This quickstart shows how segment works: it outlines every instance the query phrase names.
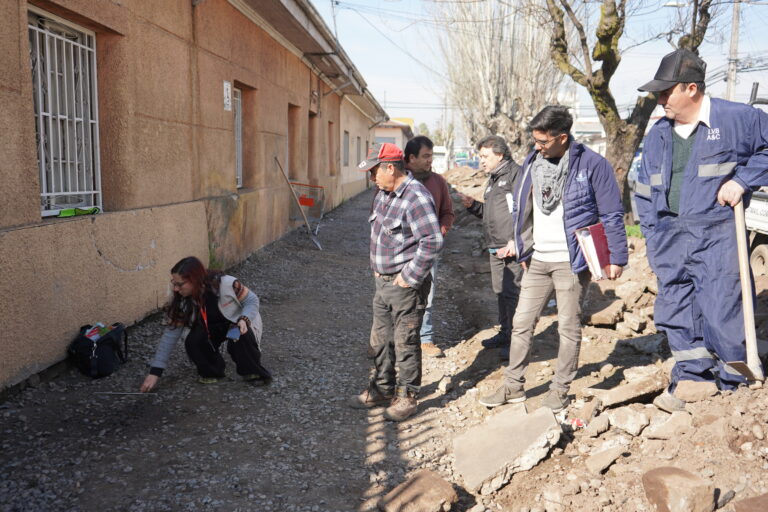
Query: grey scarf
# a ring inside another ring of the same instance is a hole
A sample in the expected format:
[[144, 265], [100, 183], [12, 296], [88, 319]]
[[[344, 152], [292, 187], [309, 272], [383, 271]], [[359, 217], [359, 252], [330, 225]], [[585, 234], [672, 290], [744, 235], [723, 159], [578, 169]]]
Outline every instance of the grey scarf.
[[533, 194], [537, 204], [543, 213], [547, 215], [554, 211], [561, 199], [568, 170], [569, 155], [567, 150], [557, 165], [550, 162], [538, 154], [532, 163], [531, 174], [532, 174]]

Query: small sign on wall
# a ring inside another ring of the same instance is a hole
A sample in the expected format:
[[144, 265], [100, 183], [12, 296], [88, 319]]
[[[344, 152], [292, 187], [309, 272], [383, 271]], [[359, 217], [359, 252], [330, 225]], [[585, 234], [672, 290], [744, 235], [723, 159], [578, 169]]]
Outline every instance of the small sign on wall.
[[232, 111], [232, 84], [228, 81], [223, 81], [223, 91], [224, 111]]

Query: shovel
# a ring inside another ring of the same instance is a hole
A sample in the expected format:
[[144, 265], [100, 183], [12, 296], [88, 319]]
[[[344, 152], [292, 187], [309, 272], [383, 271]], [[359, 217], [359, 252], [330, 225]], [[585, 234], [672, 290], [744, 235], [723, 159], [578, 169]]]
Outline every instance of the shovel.
[[316, 247], [320, 250], [322, 249], [319, 239], [316, 237], [311, 228], [307, 217], [301, 205], [298, 197], [295, 191], [292, 186], [288, 177], [276, 156], [274, 159], [280, 169], [281, 173], [290, 189], [296, 203], [303, 218], [309, 235], [312, 241]]
[[726, 363], [750, 381], [757, 383], [764, 381], [764, 377], [758, 353], [755, 328], [752, 289], [751, 284], [744, 209], [742, 200], [734, 208], [741, 288], [746, 344], [747, 362], [735, 361]]

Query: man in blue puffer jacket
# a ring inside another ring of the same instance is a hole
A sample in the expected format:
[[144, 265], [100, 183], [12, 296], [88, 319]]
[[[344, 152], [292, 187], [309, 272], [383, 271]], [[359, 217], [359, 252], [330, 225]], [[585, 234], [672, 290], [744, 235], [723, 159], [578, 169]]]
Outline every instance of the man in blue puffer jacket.
[[689, 50], [679, 49], [665, 56], [653, 80], [638, 90], [658, 93], [658, 103], [664, 107], [665, 116], [655, 124], [645, 139], [642, 161], [635, 188], [636, 203], [647, 245], [648, 259], [658, 279], [659, 292], [655, 303], [654, 322], [659, 329], [665, 331], [675, 360], [670, 387], [653, 402], [657, 407], [670, 412], [685, 409], [685, 403], [673, 395], [679, 380], [719, 382], [720, 389], [733, 389], [746, 380], [724, 361], [745, 361], [746, 354], [733, 207], [748, 196], [751, 188], [768, 185], [768, 114], [750, 106], [707, 97], [704, 93], [706, 63]]
[[581, 300], [590, 280], [588, 265], [576, 241], [575, 230], [602, 222], [604, 227], [610, 253], [610, 264], [603, 269], [609, 279], [619, 278], [628, 256], [621, 198], [611, 165], [601, 156], [574, 140], [570, 133], [573, 120], [565, 106], [548, 106], [533, 118], [529, 126], [535, 148], [524, 161], [522, 178], [516, 184], [513, 214], [517, 258], [526, 268], [522, 281], [519, 302], [514, 316], [509, 363], [505, 372], [503, 385], [490, 395], [480, 398], [479, 403], [489, 407], [525, 401], [525, 372], [528, 365], [532, 338], [537, 320], [554, 288], [556, 294], [558, 317], [559, 346], [557, 366], [549, 391], [541, 404], [557, 413], [569, 405], [568, 390], [577, 370], [581, 339]]

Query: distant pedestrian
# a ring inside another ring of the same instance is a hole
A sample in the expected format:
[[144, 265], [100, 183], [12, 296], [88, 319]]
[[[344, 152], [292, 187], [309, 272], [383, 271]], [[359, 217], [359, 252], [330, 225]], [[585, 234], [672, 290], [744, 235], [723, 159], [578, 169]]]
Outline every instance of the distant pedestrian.
[[[450, 191], [446, 180], [440, 175], [432, 171], [433, 143], [427, 136], [416, 136], [406, 143], [404, 152], [406, 169], [410, 171], [414, 177], [424, 185], [432, 196], [442, 235], [445, 236], [452, 226], [455, 219]], [[436, 287], [437, 269], [439, 261], [439, 257], [434, 260], [431, 271], [432, 283], [423, 319], [420, 336], [422, 354], [432, 357], [442, 357], [444, 352], [434, 343], [432, 315], [432, 305]]]
[[508, 367], [505, 371], [503, 384], [493, 393], [480, 399], [479, 403], [488, 407], [527, 400], [524, 388], [526, 370], [529, 362], [533, 335], [537, 321], [553, 290], [556, 294], [559, 340], [557, 365], [548, 394], [543, 398], [542, 405], [558, 413], [569, 405], [568, 391], [577, 371], [581, 340], [581, 300], [590, 280], [588, 265], [578, 245], [575, 234], [577, 229], [602, 222], [610, 253], [610, 263], [603, 269], [609, 279], [619, 278], [628, 256], [621, 198], [612, 168], [604, 158], [573, 139], [570, 131], [574, 121], [565, 106], [547, 106], [530, 121], [534, 149], [524, 161], [522, 178], [516, 184], [514, 212], [516, 249], [519, 259], [526, 267], [519, 301], [514, 317]]
[[489, 254], [492, 288], [497, 297], [500, 331], [494, 336], [481, 342], [486, 348], [501, 348], [505, 356], [510, 343], [512, 320], [517, 305], [523, 271], [517, 260], [514, 239], [514, 226], [511, 213], [514, 205], [513, 193], [515, 184], [520, 174], [520, 166], [512, 160], [510, 150], [502, 137], [490, 134], [476, 144], [482, 169], [489, 175], [484, 194], [484, 203], [463, 194], [459, 194], [463, 204], [470, 213], [482, 219], [486, 247]]
[[[143, 393], [153, 390], [163, 373], [175, 344], [183, 339], [188, 356], [197, 369], [200, 384], [212, 384], [225, 377], [225, 362], [220, 353], [221, 345], [227, 342], [227, 350], [235, 363], [237, 372], [246, 381], [261, 385], [268, 384], [272, 378], [270, 372], [261, 365], [261, 353], [259, 345], [262, 333], [262, 322], [259, 310], [259, 297], [234, 277], [215, 271], [206, 269], [200, 260], [194, 257], [186, 257], [178, 262], [171, 270], [171, 281], [173, 295], [165, 310], [167, 324], [159, 343], [149, 371], [140, 388]], [[238, 335], [229, 332], [234, 326]]]
[[746, 360], [746, 353], [733, 207], [743, 199], [748, 200], [753, 188], [768, 185], [768, 114], [750, 106], [705, 96], [705, 63], [690, 50], [679, 49], [663, 57], [654, 79], [638, 90], [656, 93], [665, 113], [646, 136], [640, 168], [635, 186], [635, 198], [642, 229], [647, 241], [647, 256], [660, 284], [654, 311], [654, 323], [658, 329], [665, 332], [675, 361], [668, 390], [653, 401], [656, 406], [669, 412], [685, 410], [685, 402], [673, 395], [680, 380], [717, 382], [722, 390], [731, 390], [745, 382], [745, 378], [725, 362]]
[[373, 301], [373, 322], [370, 339], [370, 352], [374, 361], [374, 375], [366, 390], [350, 399], [349, 406], [356, 408], [370, 408], [389, 404], [384, 413], [385, 418], [394, 421], [403, 421], [417, 412], [417, 397], [421, 384], [422, 371], [419, 333], [431, 283], [430, 270], [442, 247], [443, 241], [432, 198], [428, 190], [405, 169], [402, 152], [395, 144], [383, 143], [372, 146], [366, 160], [359, 164], [359, 170], [371, 172], [381, 192], [377, 193], [373, 211], [368, 218], [371, 224], [370, 247], [370, 260], [375, 279], [375, 293]]

